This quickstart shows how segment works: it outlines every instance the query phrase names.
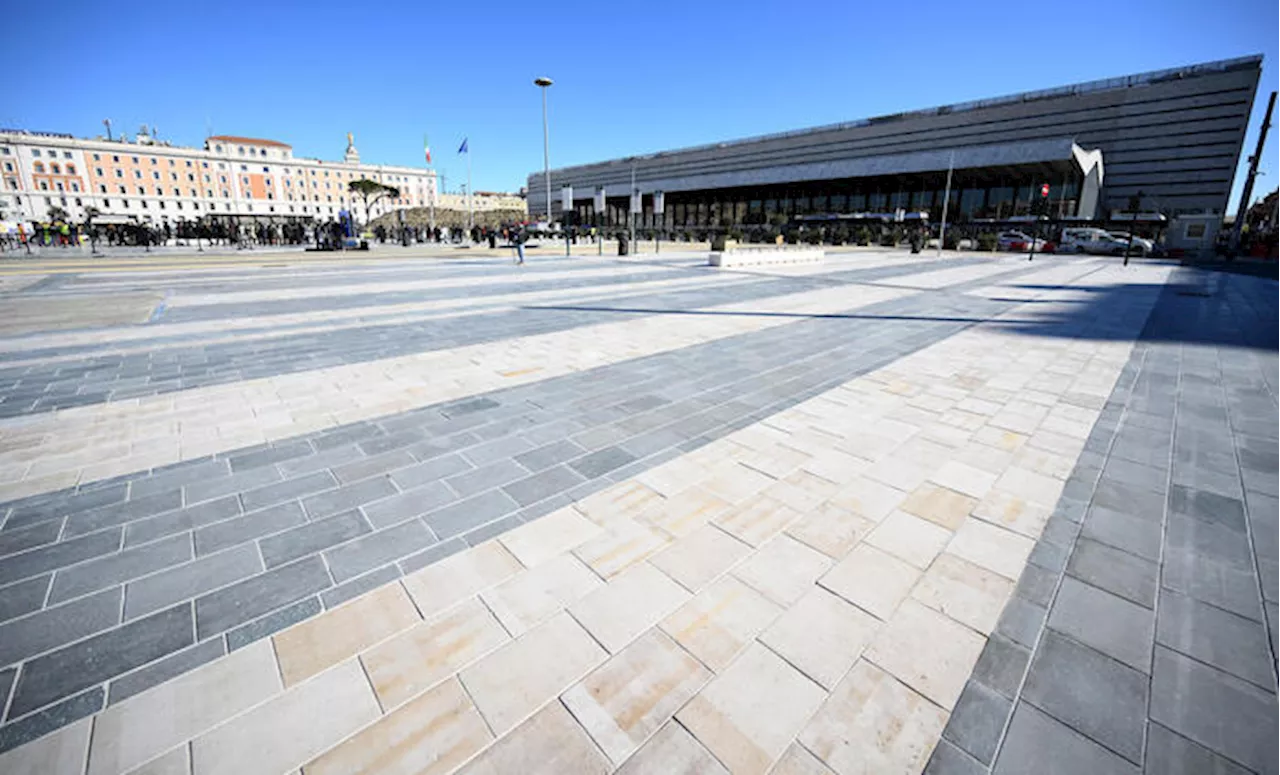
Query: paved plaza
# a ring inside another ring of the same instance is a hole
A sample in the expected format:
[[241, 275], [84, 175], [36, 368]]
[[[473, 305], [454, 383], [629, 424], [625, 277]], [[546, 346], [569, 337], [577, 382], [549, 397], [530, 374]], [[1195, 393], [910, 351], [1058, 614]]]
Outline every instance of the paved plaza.
[[401, 249], [356, 256], [291, 253], [0, 260], [0, 774], [547, 773], [1000, 773], [1277, 773], [1277, 282], [1246, 274], [1109, 258], [844, 250], [818, 265], [718, 271], [693, 254], [536, 256], [519, 268], [500, 252], [436, 257]]

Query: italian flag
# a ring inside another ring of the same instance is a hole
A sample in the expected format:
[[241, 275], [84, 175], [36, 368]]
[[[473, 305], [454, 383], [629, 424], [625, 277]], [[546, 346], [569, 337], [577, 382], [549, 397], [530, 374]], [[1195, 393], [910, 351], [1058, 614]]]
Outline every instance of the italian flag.
[[428, 140], [426, 135], [424, 135], [424, 150], [426, 162], [429, 166], [432, 162], [431, 157], [431, 152]]

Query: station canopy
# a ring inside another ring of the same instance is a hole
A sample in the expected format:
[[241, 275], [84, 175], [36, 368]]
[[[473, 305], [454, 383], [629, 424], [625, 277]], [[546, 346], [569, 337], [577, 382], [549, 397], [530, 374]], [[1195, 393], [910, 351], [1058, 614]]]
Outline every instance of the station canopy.
[[814, 181], [946, 173], [949, 165], [972, 181], [989, 176], [993, 180], [1016, 178], [1059, 180], [1066, 176], [1092, 177], [1096, 186], [1102, 183], [1102, 151], [1082, 149], [1071, 137], [997, 144], [971, 145], [902, 154], [889, 154], [815, 163], [783, 165], [747, 170], [684, 176], [663, 180], [647, 180], [640, 186], [642, 190], [686, 191], [756, 186]]

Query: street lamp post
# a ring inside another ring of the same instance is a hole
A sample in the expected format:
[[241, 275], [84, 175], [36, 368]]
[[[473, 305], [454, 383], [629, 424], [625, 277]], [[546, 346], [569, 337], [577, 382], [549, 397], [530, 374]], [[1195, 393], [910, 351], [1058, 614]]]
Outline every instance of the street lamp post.
[[552, 216], [551, 183], [549, 171], [549, 141], [547, 111], [547, 90], [553, 83], [552, 78], [540, 77], [534, 80], [535, 85], [542, 89], [542, 112], [544, 135], [544, 176], [548, 227], [550, 227]]

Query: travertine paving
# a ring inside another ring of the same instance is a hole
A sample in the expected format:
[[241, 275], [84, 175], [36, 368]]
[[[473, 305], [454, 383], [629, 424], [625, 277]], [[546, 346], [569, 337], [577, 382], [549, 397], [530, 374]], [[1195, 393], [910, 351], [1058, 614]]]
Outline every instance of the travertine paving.
[[[107, 294], [158, 286], [178, 309], [222, 310], [249, 345], [287, 340], [257, 371], [130, 395], [91, 387], [76, 407], [42, 403], [21, 386], [171, 380], [212, 343], [240, 347], [240, 335], [161, 310], [144, 326], [67, 334], [51, 349], [26, 338], [0, 343], [20, 365], [6, 377], [25, 408], [0, 424], [0, 461], [9, 475], [0, 515], [1, 770], [19, 772], [978, 772], [1022, 772], [1051, 746], [1073, 773], [1118, 762], [1136, 770], [1182, 756], [1267, 772], [1265, 726], [1275, 720], [1275, 283], [1186, 275], [1209, 295], [1176, 296], [1188, 280], [1169, 266], [1089, 259], [925, 258], [858, 252], [831, 257], [821, 273], [709, 272], [678, 256], [619, 263], [579, 258], [539, 263], [528, 278], [502, 263], [325, 266], [326, 278], [289, 269], [250, 280], [236, 269], [111, 280]], [[1232, 452], [1204, 447], [1220, 428], [1171, 431], [1172, 468], [1154, 461], [1162, 416], [1226, 422]], [[1086, 672], [1108, 692], [1125, 692], [1127, 672], [1151, 676], [1150, 701], [1135, 719], [1124, 697], [1074, 692]], [[1144, 491], [1171, 499], [1154, 558], [1134, 521]], [[94, 353], [147, 346], [158, 344], [129, 377]], [[1200, 702], [1232, 702], [1245, 723], [1208, 727]], [[1201, 687], [1188, 696], [1162, 691], [1160, 680]], [[294, 344], [288, 326], [305, 326], [309, 344]], [[1129, 566], [1154, 560], [1159, 580]], [[85, 293], [93, 276], [61, 279]], [[1155, 385], [1184, 372], [1168, 397]], [[1249, 562], [1228, 540], [1243, 534]], [[1226, 518], [1231, 498], [1248, 517]]]

